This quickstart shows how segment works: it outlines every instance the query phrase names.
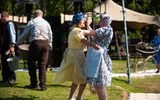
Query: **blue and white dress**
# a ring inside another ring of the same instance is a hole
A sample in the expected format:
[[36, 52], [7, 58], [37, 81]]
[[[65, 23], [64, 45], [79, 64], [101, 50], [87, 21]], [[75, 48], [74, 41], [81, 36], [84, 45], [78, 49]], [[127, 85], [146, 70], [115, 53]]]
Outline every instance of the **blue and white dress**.
[[112, 68], [112, 63], [110, 58], [108, 54], [108, 48], [110, 43], [111, 43], [113, 36], [113, 30], [110, 25], [107, 25], [109, 26], [103, 27], [96, 29], [96, 35], [93, 39], [94, 43], [95, 43], [101, 46], [102, 47], [98, 50], [92, 49], [94, 48], [89, 48], [87, 53], [86, 64], [86, 71], [87, 79], [87, 83], [92, 84], [99, 86], [109, 86], [111, 85], [111, 81], [112, 73], [111, 74]]

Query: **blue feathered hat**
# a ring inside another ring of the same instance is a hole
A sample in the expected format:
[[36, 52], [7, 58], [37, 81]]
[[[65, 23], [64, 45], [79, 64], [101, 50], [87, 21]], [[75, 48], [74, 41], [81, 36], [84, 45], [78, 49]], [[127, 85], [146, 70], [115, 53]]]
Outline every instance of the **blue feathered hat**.
[[84, 17], [83, 13], [82, 12], [78, 12], [76, 13], [75, 13], [72, 19], [72, 23], [75, 24], [79, 23], [79, 21], [81, 21]]

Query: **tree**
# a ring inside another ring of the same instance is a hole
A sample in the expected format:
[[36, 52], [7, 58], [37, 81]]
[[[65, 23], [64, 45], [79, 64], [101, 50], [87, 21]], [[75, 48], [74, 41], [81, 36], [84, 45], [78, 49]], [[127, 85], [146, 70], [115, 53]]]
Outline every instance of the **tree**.
[[64, 3], [64, 1], [63, 0], [46, 0], [46, 15], [49, 16], [59, 16], [61, 12], [62, 13], [64, 9], [63, 5]]
[[9, 12], [11, 15], [13, 12], [13, 5], [12, 4], [14, 3], [13, 0], [0, 0], [0, 12], [5, 11]]

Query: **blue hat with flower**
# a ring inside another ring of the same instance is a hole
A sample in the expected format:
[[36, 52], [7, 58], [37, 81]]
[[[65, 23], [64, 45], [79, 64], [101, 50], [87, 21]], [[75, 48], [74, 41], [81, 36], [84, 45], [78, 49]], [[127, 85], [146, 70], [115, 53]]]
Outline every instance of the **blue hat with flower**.
[[83, 13], [82, 12], [78, 12], [76, 13], [75, 13], [72, 19], [72, 23], [75, 24], [79, 23], [79, 21], [81, 21], [84, 17]]

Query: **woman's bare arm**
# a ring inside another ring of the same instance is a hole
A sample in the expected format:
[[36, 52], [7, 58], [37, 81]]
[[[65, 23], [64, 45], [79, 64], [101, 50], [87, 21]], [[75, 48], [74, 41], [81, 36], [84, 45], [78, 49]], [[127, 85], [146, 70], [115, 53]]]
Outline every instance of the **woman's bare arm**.
[[92, 43], [85, 39], [82, 39], [81, 42], [87, 46], [93, 47], [93, 48], [97, 50], [101, 47], [100, 46], [94, 43]]

